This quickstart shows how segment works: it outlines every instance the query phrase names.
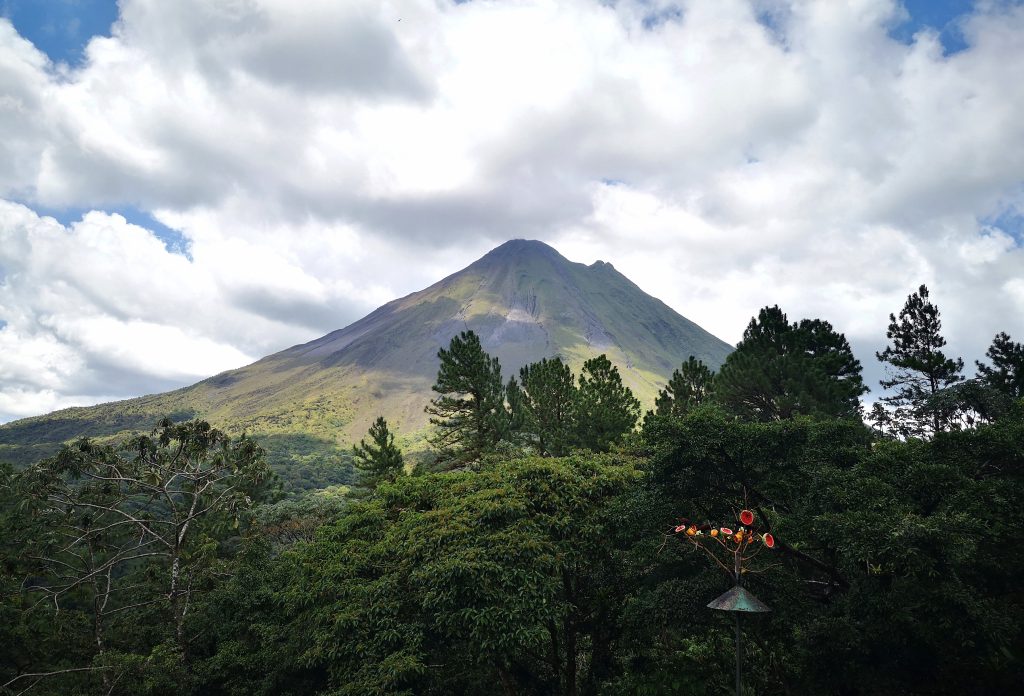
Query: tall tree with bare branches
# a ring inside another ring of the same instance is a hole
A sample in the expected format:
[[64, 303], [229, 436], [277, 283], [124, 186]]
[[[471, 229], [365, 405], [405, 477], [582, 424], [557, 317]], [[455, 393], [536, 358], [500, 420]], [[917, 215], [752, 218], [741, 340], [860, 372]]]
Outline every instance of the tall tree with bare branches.
[[[38, 463], [17, 478], [30, 513], [47, 533], [33, 537], [23, 552], [29, 572], [22, 590], [37, 597], [37, 605], [50, 607], [56, 615], [68, 606], [87, 613], [91, 626], [94, 663], [101, 663], [109, 648], [108, 629], [116, 625], [121, 630], [144, 615], [149, 622], [162, 619], [167, 637], [183, 659], [189, 653], [186, 619], [197, 592], [213, 584], [223, 569], [219, 542], [234, 535], [257, 492], [271, 477], [262, 448], [244, 436], [234, 440], [201, 420], [177, 424], [165, 419], [151, 434], [131, 437], [116, 446], [83, 439], [62, 449], [56, 456]], [[111, 670], [100, 670], [106, 687]]]

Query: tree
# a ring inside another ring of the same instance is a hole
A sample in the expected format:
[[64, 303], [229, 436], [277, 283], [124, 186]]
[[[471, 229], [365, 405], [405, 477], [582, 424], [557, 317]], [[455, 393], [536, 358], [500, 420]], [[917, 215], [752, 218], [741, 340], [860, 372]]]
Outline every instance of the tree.
[[574, 424], [573, 409], [577, 394], [574, 377], [569, 367], [558, 356], [550, 359], [546, 358], [521, 368], [520, 372], [526, 416], [523, 429], [529, 444], [533, 445], [541, 456], [563, 456], [568, 454], [572, 441]]
[[1024, 398], [1024, 344], [1013, 342], [1008, 334], [1001, 332], [994, 337], [993, 341], [986, 354], [993, 365], [989, 366], [977, 361], [978, 377], [989, 386], [1015, 399]]
[[899, 424], [893, 419], [893, 414], [880, 403], [875, 401], [866, 419], [870, 425], [873, 432], [878, 439], [895, 439], [899, 433]]
[[114, 447], [83, 439], [23, 472], [16, 481], [28, 515], [41, 530], [27, 539], [22, 558], [30, 571], [24, 590], [52, 609], [55, 622], [63, 609], [87, 614], [95, 667], [101, 671], [106, 687], [112, 687], [110, 674], [119, 655], [135, 660], [134, 653], [154, 647], [122, 638], [136, 630], [149, 632], [156, 643], [166, 642], [179, 665], [187, 658], [189, 642], [184, 625], [197, 595], [224, 573], [217, 555], [221, 540], [233, 534], [271, 474], [261, 448], [244, 436], [234, 440], [200, 420], [177, 424], [164, 419], [152, 434], [133, 436]]
[[353, 465], [365, 475], [368, 483], [372, 486], [376, 486], [381, 480], [392, 480], [403, 472], [404, 465], [402, 452], [394, 443], [394, 434], [390, 432], [386, 421], [383, 416], [379, 416], [371, 426], [368, 432], [371, 442], [367, 443], [364, 438], [358, 445], [353, 445]]
[[896, 389], [893, 394], [881, 397], [882, 401], [893, 407], [893, 416], [900, 425], [901, 435], [922, 437], [949, 429], [953, 422], [954, 415], [948, 407], [929, 406], [928, 400], [942, 390], [962, 381], [963, 359], [948, 359], [940, 349], [947, 344], [941, 333], [941, 321], [938, 308], [930, 302], [928, 288], [922, 284], [918, 291], [909, 296], [898, 318], [892, 314], [886, 336], [891, 342], [883, 351], [876, 353], [877, 359], [888, 364], [887, 371], [889, 377], [879, 382], [884, 389]]
[[504, 433], [503, 438], [513, 447], [511, 451], [515, 451], [514, 446], [529, 438], [528, 434], [524, 431], [530, 419], [528, 396], [515, 377], [511, 377], [504, 390], [505, 396], [504, 418], [501, 419], [501, 427]]
[[607, 611], [622, 611], [621, 596], [611, 595], [619, 585], [622, 559], [601, 552], [622, 521], [616, 499], [638, 480], [639, 474], [629, 458], [598, 455], [584, 457], [515, 459], [480, 472], [451, 472], [401, 478], [382, 487], [383, 494], [351, 505], [347, 514], [323, 530], [314, 543], [297, 549], [293, 559], [300, 576], [279, 591], [283, 606], [300, 608], [290, 630], [277, 633], [299, 634], [306, 643], [303, 664], [331, 675], [325, 692], [341, 694], [597, 694], [602, 670], [608, 669]]
[[[1024, 666], [1019, 657], [1024, 638], [1020, 573], [1024, 567], [1024, 549], [1014, 542], [1024, 518], [1020, 504], [1024, 466], [1024, 403], [995, 424], [927, 440], [875, 442], [868, 430], [854, 420], [798, 418], [766, 423], [739, 422], [711, 408], [696, 409], [682, 419], [656, 419], [645, 433], [651, 455], [643, 485], [650, 486], [649, 507], [664, 506], [660, 525], [669, 530], [685, 511], [697, 526], [736, 513], [730, 501], [745, 502], [774, 536], [773, 569], [747, 576], [744, 584], [773, 609], [773, 620], [759, 625], [745, 660], [764, 694], [893, 694], [1016, 693]], [[692, 546], [667, 544], [656, 563], [667, 570], [651, 572], [649, 588], [628, 601], [636, 623], [651, 627], [631, 645], [619, 645], [637, 664], [664, 663], [666, 653], [681, 655], [665, 672], [685, 672], [684, 653], [705, 654], [728, 637], [702, 607], [725, 588], [720, 579], [709, 587], [703, 569], [692, 567]], [[707, 679], [708, 692], [722, 692], [713, 679], [729, 678], [728, 664]]]
[[797, 415], [830, 416], [855, 419], [859, 414], [859, 397], [866, 391], [861, 376], [861, 365], [855, 358], [844, 335], [836, 332], [829, 322], [817, 319], [790, 323], [778, 306], [764, 308], [751, 320], [734, 352], [730, 354], [715, 380], [715, 399], [733, 413], [746, 419], [763, 422], [791, 418]]
[[692, 355], [673, 374], [665, 388], [659, 391], [655, 404], [655, 415], [680, 417], [693, 408], [707, 402], [712, 392], [715, 373], [701, 361]]
[[581, 371], [576, 401], [574, 418], [576, 434], [575, 441], [579, 446], [597, 452], [609, 451], [610, 445], [635, 428], [640, 411], [640, 404], [629, 388], [623, 385], [617, 369], [604, 354], [585, 362]]
[[479, 461], [483, 455], [493, 451], [497, 444], [508, 435], [508, 414], [505, 408], [505, 389], [502, 382], [500, 363], [484, 351], [476, 334], [469, 329], [452, 338], [448, 349], [441, 348], [438, 353], [440, 363], [437, 380], [432, 389], [439, 394], [424, 410], [432, 416], [429, 422], [437, 427], [430, 441], [438, 453], [439, 464], [455, 467]]

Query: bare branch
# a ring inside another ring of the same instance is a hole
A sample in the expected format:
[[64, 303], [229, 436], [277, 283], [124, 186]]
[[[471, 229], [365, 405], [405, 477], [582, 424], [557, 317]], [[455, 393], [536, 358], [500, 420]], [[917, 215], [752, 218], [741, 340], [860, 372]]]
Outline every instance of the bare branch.
[[[48, 677], [71, 673], [112, 669], [112, 666], [89, 666], [91, 667], [71, 668], [49, 672], [31, 673], [26, 673], [17, 676], [5, 683], [0, 685], [0, 689], [6, 689], [21, 679], [30, 678], [36, 678], [36, 680], [30, 688], [36, 683], [42, 679]], [[25, 693], [26, 690], [18, 693]]]

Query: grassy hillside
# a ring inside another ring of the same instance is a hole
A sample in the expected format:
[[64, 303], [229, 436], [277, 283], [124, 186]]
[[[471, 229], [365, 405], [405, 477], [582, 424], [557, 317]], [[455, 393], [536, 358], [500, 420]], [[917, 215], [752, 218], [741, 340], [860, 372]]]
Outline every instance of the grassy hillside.
[[373, 419], [383, 414], [397, 430], [402, 444], [409, 451], [423, 450], [428, 422], [424, 410], [438, 366], [437, 351], [462, 329], [477, 331], [486, 350], [500, 358], [506, 380], [526, 363], [560, 354], [577, 372], [585, 360], [604, 352], [617, 365], [625, 382], [648, 408], [674, 368], [692, 354], [717, 369], [732, 348], [643, 291], [607, 263], [573, 264], [541, 242], [515, 240], [496, 248], [470, 266], [424, 290], [389, 303], [346, 328], [180, 390], [85, 408], [69, 409], [0, 426], [0, 458], [22, 465], [55, 451], [59, 444], [83, 435], [110, 437], [150, 428], [160, 417], [202, 417], [228, 432], [253, 434], [267, 446], [279, 470], [306, 466], [308, 479], [330, 483], [346, 481], [348, 445], [363, 436]]

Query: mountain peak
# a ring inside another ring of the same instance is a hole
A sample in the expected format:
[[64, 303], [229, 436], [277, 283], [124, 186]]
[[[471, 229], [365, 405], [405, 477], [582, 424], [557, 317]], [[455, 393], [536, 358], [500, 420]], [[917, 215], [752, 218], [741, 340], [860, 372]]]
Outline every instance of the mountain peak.
[[536, 253], [540, 252], [545, 253], [559, 253], [547, 244], [538, 240], [532, 240], [515, 238], [507, 241], [492, 250], [488, 253], [514, 253], [531, 252]]
[[[496, 247], [474, 263], [424, 289], [388, 303], [349, 326], [184, 389], [120, 403], [107, 404], [60, 416], [61, 428], [51, 428], [46, 418], [0, 427], [0, 454], [13, 456], [3, 445], [17, 441], [34, 443], [22, 450], [24, 458], [55, 451], [60, 440], [86, 434], [109, 436], [121, 428], [146, 428], [165, 414], [199, 415], [232, 432], [247, 432], [262, 437], [274, 456], [289, 458], [310, 442], [345, 444], [357, 442], [378, 415], [412, 441], [420, 442], [429, 424], [423, 408], [432, 397], [439, 364], [438, 352], [463, 330], [474, 330], [488, 354], [499, 359], [505, 376], [514, 376], [523, 365], [557, 355], [577, 373], [588, 359], [604, 354], [619, 370], [623, 381], [643, 403], [650, 405], [674, 369], [691, 355], [717, 369], [732, 348], [646, 293], [603, 260], [587, 265], [568, 260], [555, 249], [538, 240], [512, 239]], [[41, 430], [54, 433], [37, 443]]]
[[491, 263], [497, 261], [506, 261], [538, 258], [557, 259], [567, 263], [567, 261], [558, 251], [545, 243], [537, 240], [512, 239], [496, 247], [479, 259], [476, 263]]

